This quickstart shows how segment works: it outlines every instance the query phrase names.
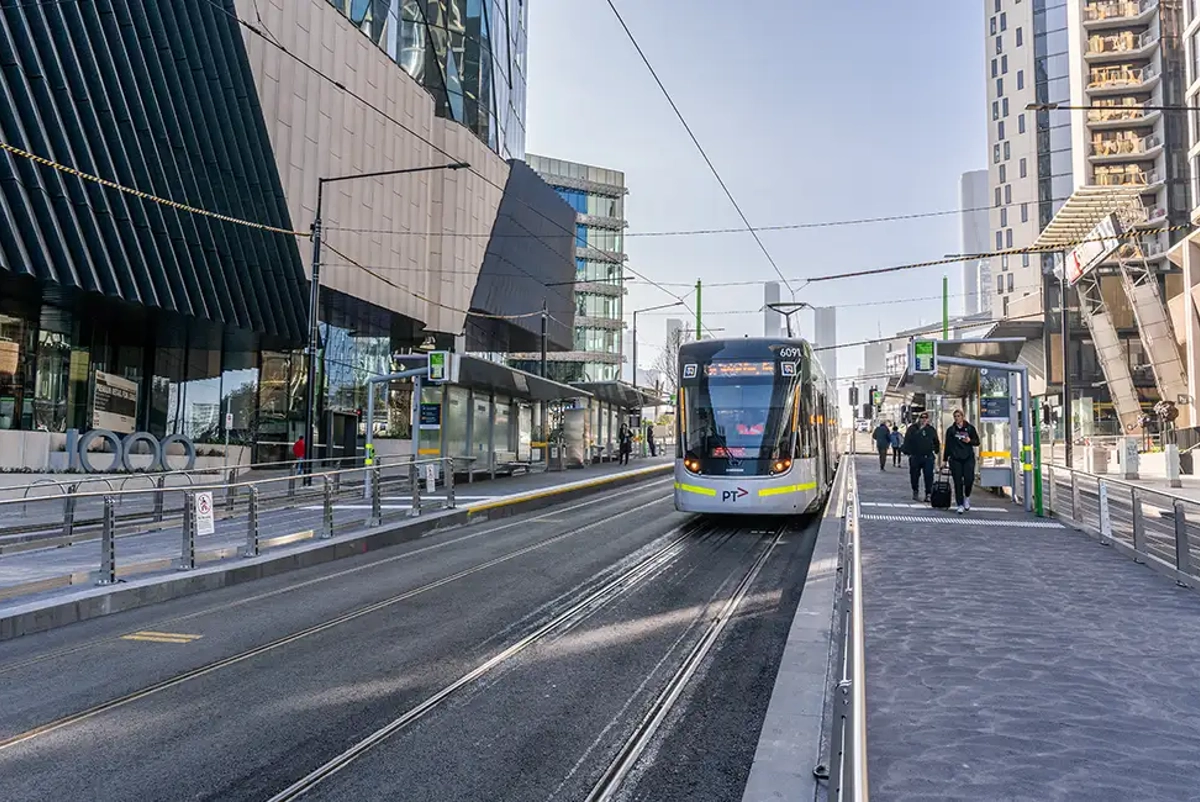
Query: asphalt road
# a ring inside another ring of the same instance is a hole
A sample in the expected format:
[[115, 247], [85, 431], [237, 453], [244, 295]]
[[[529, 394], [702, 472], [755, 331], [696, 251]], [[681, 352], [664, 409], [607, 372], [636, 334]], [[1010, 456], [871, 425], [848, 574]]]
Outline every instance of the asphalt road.
[[[553, 621], [563, 619], [540, 639], [463, 686], [311, 791], [305, 799], [577, 799], [585, 796], [770, 538], [766, 521], [708, 524], [672, 511], [668, 482], [660, 480], [504, 521], [452, 530], [381, 552], [0, 644], [0, 682], [8, 691], [0, 711], [0, 799], [211, 800], [267, 799]], [[783, 535], [734, 620], [685, 692], [627, 784], [626, 794], [641, 799], [728, 799], [741, 796], [786, 634], [802, 585], [816, 527], [801, 520]]]

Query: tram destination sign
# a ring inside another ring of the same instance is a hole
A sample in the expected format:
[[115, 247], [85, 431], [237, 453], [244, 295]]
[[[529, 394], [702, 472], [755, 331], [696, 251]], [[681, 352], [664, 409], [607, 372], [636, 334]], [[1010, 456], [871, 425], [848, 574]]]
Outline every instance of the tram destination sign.
[[[794, 363], [777, 363], [773, 361], [716, 361], [703, 366], [704, 376], [720, 378], [760, 377], [774, 377], [781, 372], [785, 375], [795, 375], [795, 368]], [[689, 377], [685, 368], [685, 378]], [[787, 368], [793, 372], [788, 373]]]

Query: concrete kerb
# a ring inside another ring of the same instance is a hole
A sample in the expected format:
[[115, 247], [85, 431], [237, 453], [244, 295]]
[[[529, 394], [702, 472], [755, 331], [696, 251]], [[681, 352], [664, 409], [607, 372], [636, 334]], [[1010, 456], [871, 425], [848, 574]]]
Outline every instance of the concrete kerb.
[[826, 783], [813, 774], [819, 764], [829, 765], [828, 745], [834, 690], [834, 678], [839, 670], [837, 599], [841, 583], [842, 522], [849, 456], [844, 456], [831, 496], [818, 530], [807, 577], [789, 633], [742, 802], [771, 802], [825, 799]]
[[669, 472], [674, 466], [669, 463], [619, 474], [518, 494], [471, 507], [444, 510], [322, 540], [305, 542], [284, 553], [268, 554], [198, 568], [184, 575], [152, 576], [126, 581], [114, 586], [85, 588], [65, 597], [0, 607], [0, 641], [40, 632], [99, 617], [306, 568], [420, 539], [432, 531], [529, 512], [606, 490], [634, 484]]

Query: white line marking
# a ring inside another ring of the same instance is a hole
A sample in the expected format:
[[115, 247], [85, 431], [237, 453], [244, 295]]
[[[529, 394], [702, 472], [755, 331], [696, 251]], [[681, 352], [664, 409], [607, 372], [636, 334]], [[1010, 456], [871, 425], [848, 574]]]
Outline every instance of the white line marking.
[[937, 516], [891, 515], [881, 515], [865, 514], [861, 515], [862, 520], [890, 522], [937, 523], [950, 523], [973, 526], [1020, 528], [1053, 529], [1065, 529], [1060, 523], [1042, 522], [1002, 521], [973, 519], [968, 515], [961, 516], [950, 513]]

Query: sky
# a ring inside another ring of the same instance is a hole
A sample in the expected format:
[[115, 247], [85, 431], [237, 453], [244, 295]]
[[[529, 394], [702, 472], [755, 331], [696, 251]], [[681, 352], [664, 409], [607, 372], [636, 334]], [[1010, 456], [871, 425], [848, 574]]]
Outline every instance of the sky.
[[[811, 0], [613, 0], [752, 225], [762, 226], [833, 221], [958, 209], [960, 175], [987, 165], [983, 3], [978, 0], [841, 0], [822, 2]], [[626, 174], [628, 232], [740, 227], [740, 220], [604, 0], [534, 0], [529, 11], [527, 151], [619, 170]], [[961, 251], [960, 218], [955, 214], [925, 220], [762, 233], [764, 244], [788, 280], [929, 260]], [[838, 312], [838, 342], [853, 342], [940, 320], [941, 300], [901, 301], [940, 293], [943, 268], [934, 267], [874, 278], [833, 281], [796, 288], [796, 299], [820, 306], [851, 304]], [[657, 281], [686, 283], [779, 278], [749, 233], [683, 237], [627, 237], [630, 268]], [[719, 313], [761, 308], [763, 287], [710, 287], [703, 292], [703, 322], [723, 336], [762, 335], [763, 315]], [[666, 318], [689, 316], [681, 309], [638, 315], [639, 364], [650, 367], [666, 336]], [[625, 313], [675, 299], [643, 281], [630, 281]], [[861, 346], [838, 352], [838, 374], [850, 377], [863, 362]], [[963, 310], [961, 267], [949, 267], [951, 315]], [[633, 334], [626, 330], [627, 358]]]

